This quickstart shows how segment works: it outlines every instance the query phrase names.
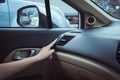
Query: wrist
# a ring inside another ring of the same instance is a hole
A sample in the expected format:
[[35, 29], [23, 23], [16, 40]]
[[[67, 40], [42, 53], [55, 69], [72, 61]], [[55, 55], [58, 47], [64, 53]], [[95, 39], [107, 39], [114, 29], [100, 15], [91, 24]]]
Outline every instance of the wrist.
[[37, 56], [38, 55], [36, 55], [32, 57], [35, 62], [38, 62], [42, 60], [42, 58]]

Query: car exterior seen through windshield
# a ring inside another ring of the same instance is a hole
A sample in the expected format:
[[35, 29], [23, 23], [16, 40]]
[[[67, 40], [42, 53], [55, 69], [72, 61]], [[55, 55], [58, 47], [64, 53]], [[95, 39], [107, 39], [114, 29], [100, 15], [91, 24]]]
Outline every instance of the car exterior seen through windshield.
[[120, 0], [91, 0], [96, 3], [94, 4], [96, 4], [101, 8], [107, 12], [107, 13], [116, 18], [120, 19]]

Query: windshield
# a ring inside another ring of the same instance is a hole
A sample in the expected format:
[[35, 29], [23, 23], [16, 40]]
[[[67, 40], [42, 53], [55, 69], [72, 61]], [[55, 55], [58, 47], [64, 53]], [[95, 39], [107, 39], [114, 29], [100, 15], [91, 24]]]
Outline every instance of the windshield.
[[92, 1], [106, 12], [110, 15], [118, 19], [120, 19], [120, 0], [92, 0]]

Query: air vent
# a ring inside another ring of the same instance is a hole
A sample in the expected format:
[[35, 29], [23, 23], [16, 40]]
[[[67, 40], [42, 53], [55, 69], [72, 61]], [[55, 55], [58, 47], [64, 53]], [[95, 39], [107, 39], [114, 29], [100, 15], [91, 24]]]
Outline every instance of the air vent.
[[116, 59], [120, 65], [120, 43], [119, 43], [117, 48]]
[[58, 42], [57, 45], [62, 46], [63, 46], [73, 38], [75, 36], [67, 36], [69, 35], [65, 36], [67, 35], [63, 36]]

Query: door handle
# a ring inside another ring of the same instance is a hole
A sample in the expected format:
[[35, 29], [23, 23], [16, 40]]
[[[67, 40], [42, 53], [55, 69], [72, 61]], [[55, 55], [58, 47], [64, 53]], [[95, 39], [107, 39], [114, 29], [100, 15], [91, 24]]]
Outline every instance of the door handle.
[[34, 49], [30, 49], [28, 50], [17, 50], [12, 57], [12, 59], [13, 61], [22, 60], [22, 59], [34, 56], [36, 54], [36, 50]]
[[30, 53], [29, 52], [29, 57], [34, 56], [36, 52], [36, 50], [32, 49]]

